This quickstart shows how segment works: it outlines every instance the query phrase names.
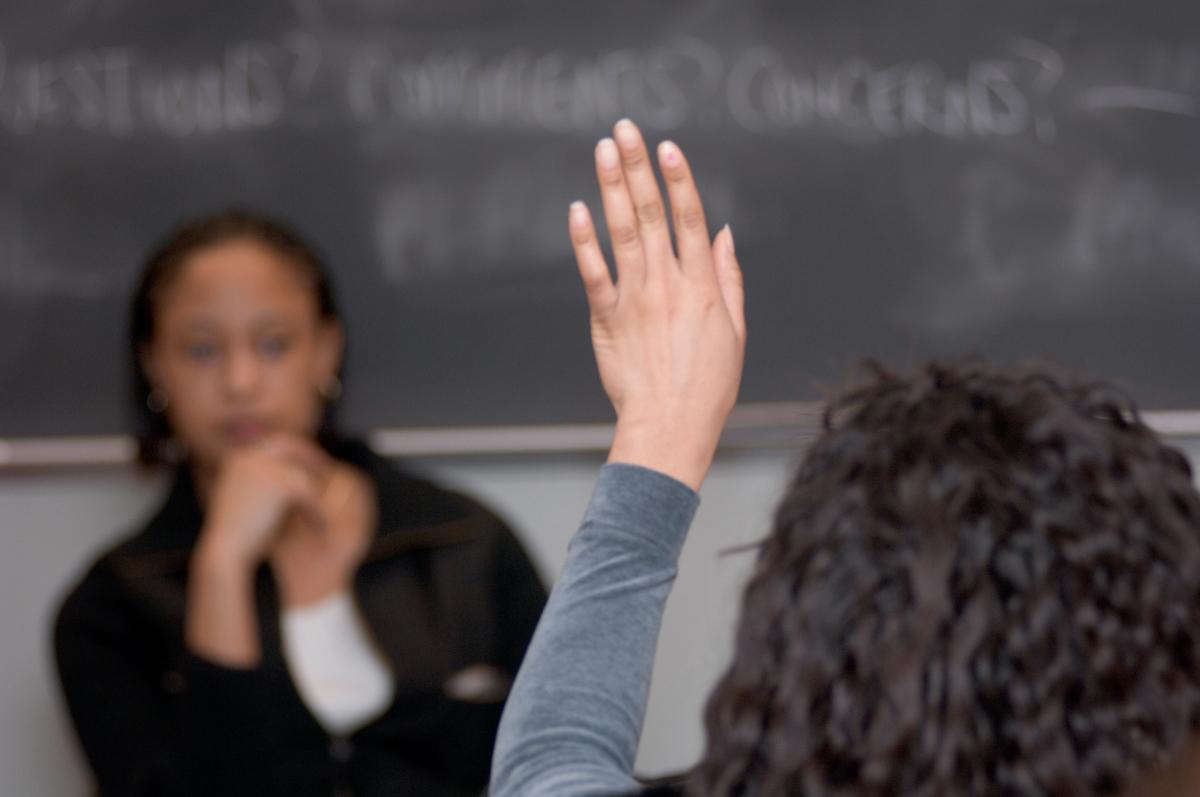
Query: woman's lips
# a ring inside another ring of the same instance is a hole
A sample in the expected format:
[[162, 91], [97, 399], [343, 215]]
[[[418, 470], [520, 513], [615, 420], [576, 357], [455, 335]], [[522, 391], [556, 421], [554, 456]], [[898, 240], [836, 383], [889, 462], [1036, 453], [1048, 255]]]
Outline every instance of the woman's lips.
[[222, 426], [225, 436], [233, 442], [243, 443], [257, 441], [266, 435], [268, 431], [268, 425], [264, 420], [256, 418], [236, 418], [225, 422]]

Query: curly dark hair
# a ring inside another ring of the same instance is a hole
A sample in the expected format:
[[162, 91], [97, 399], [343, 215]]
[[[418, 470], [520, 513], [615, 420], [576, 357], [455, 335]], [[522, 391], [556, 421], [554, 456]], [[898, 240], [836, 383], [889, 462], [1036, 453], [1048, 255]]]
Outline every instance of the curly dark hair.
[[733, 661], [711, 697], [706, 713], [708, 747], [685, 789], [689, 795], [1110, 795], [1122, 791], [1139, 775], [1179, 753], [1200, 721], [1200, 502], [1187, 460], [1145, 425], [1132, 403], [1110, 386], [1068, 383], [1041, 372], [1001, 373], [978, 364], [932, 365], [907, 379], [873, 366], [874, 379], [829, 405], [824, 432], [805, 455], [780, 505], [745, 592]]

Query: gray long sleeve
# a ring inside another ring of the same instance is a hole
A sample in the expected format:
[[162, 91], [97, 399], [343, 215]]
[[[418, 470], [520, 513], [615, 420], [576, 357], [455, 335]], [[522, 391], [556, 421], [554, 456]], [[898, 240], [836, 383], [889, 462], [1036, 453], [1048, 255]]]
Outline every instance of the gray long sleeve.
[[675, 577], [677, 560], [699, 500], [695, 491], [662, 473], [633, 465], [611, 464], [603, 466], [590, 502], [520, 670], [502, 718], [493, 761], [491, 797], [584, 797], [621, 794], [638, 789], [632, 773], [643, 721], [663, 607]]

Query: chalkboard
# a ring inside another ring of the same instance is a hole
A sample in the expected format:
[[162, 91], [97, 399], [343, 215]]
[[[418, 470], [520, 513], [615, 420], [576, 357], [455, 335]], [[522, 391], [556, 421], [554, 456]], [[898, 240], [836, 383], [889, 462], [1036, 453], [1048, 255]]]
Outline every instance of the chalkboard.
[[864, 355], [899, 362], [974, 353], [1006, 359], [1047, 358], [1117, 379], [1151, 408], [1200, 407], [1200, 371], [1190, 347], [1200, 332], [1200, 10], [1194, 0], [878, 0], [623, 0], [586, 3], [557, 0], [250, 0], [240, 3], [164, 3], [157, 0], [6, 0], [0, 20], [0, 437], [110, 433], [125, 430], [124, 329], [127, 297], [144, 251], [180, 218], [234, 204], [259, 208], [287, 219], [318, 244], [333, 264], [352, 339], [344, 414], [354, 428], [581, 422], [610, 418], [592, 364], [583, 302], [563, 227], [570, 199], [594, 201], [591, 146], [622, 115], [640, 121], [651, 137], [677, 140], [693, 160], [714, 227], [731, 222], [747, 278], [750, 342], [742, 400], [749, 402], [809, 400]]

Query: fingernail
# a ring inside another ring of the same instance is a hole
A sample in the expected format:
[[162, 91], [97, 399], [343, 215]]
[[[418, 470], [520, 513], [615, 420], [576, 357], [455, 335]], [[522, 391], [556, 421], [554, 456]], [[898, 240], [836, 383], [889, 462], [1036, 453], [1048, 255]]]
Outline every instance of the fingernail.
[[623, 118], [614, 125], [614, 134], [621, 144], [628, 146], [636, 144], [636, 127], [632, 121], [627, 118]]
[[727, 223], [725, 226], [725, 230], [727, 231], [728, 235], [727, 237], [729, 249], [731, 253], [736, 253], [734, 238], [732, 231], [731, 225]]
[[576, 200], [571, 203], [569, 209], [569, 215], [570, 223], [576, 227], [582, 227], [586, 225], [587, 221], [587, 209], [585, 204], [581, 201]]
[[597, 160], [603, 168], [613, 168], [617, 166], [619, 162], [619, 155], [616, 148], [615, 142], [610, 138], [604, 138], [599, 141], [597, 147]]
[[660, 157], [663, 163], [669, 166], [676, 166], [680, 161], [680, 150], [672, 141], [662, 141], [659, 146], [659, 151]]

